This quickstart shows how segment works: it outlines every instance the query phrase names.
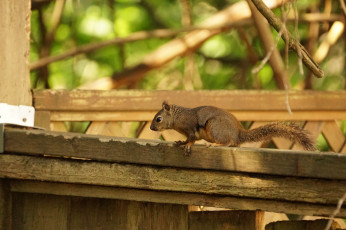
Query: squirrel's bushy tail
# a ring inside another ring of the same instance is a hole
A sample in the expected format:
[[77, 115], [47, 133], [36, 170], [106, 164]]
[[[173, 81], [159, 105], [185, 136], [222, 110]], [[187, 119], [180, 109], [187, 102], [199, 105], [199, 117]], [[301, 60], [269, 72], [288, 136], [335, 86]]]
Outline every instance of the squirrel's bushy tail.
[[242, 129], [239, 134], [239, 144], [246, 142], [252, 142], [269, 140], [274, 137], [280, 137], [288, 139], [296, 142], [300, 144], [305, 150], [314, 151], [316, 150], [310, 137], [308, 133], [303, 129], [293, 124], [286, 125], [282, 123], [278, 122], [276, 123], [272, 123], [253, 129], [248, 130]]

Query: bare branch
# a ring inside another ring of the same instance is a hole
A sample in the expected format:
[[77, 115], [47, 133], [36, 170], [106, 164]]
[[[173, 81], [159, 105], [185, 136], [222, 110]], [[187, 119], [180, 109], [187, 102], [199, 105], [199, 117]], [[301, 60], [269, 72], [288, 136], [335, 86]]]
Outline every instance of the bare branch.
[[333, 220], [335, 217], [340, 211], [343, 204], [346, 199], [346, 191], [343, 196], [338, 200], [338, 202], [337, 206], [332, 215], [331, 215], [329, 220], [325, 228], [325, 230], [329, 230], [333, 222]]
[[[301, 52], [303, 61], [306, 67], [310, 69], [314, 74], [317, 77], [321, 77], [325, 76], [323, 70], [319, 67], [306, 50], [300, 43], [296, 41], [288, 31], [285, 27], [283, 30], [282, 38], [289, 46], [292, 49], [297, 53], [300, 51]], [[279, 32], [283, 27], [284, 26], [280, 19], [278, 19], [270, 9], [260, 0], [252, 0], [252, 1], [256, 7], [268, 21], [274, 28], [275, 30]]]
[[[127, 37], [121, 38], [116, 38], [109, 40], [85, 45], [69, 50], [64, 53], [53, 56], [45, 57], [35, 62], [30, 64], [30, 70], [34, 70], [51, 63], [84, 53], [92, 52], [92, 51], [111, 45], [119, 45], [140, 40], [148, 39], [153, 38], [167, 38], [172, 37], [184, 32], [188, 32], [201, 29], [216, 29], [234, 27], [239, 27], [249, 25], [253, 23], [250, 18], [235, 22], [230, 22], [227, 26], [227, 24], [219, 26], [192, 26], [186, 27], [179, 29], [161, 29], [149, 31], [142, 31], [136, 32], [132, 34]], [[300, 21], [305, 22], [335, 21], [342, 20], [342, 16], [341, 18], [340, 15], [331, 15], [330, 17], [326, 17], [322, 14], [313, 14], [305, 14], [300, 17]], [[291, 17], [289, 20], [293, 20]]]
[[340, 2], [341, 7], [345, 16], [346, 16], [346, 8], [344, 0], [339, 0]]
[[276, 80], [276, 84], [279, 89], [284, 89], [288, 88], [287, 83], [287, 78], [286, 73], [282, 59], [279, 52], [277, 48], [277, 44], [282, 32], [280, 31], [274, 42], [272, 37], [269, 25], [263, 16], [255, 7], [251, 1], [247, 0], [251, 10], [253, 19], [265, 50], [267, 54], [263, 60], [262, 60], [261, 64], [252, 70], [252, 73], [258, 73], [260, 69], [262, 69], [264, 65], [268, 60], [273, 70], [275, 79]]

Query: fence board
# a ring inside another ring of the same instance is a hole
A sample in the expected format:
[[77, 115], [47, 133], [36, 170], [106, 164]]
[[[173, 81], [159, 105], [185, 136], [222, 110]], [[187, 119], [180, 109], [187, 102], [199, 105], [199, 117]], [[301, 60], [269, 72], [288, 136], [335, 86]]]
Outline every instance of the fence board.
[[[161, 91], [127, 90], [96, 91], [84, 90], [74, 90], [70, 91], [64, 90], [40, 90], [33, 93], [34, 105], [37, 110], [64, 111], [155, 111], [160, 109], [162, 101], [166, 101], [188, 107], [193, 107], [203, 105], [212, 105], [223, 108], [227, 110], [237, 110], [241, 111], [246, 110], [264, 110], [271, 111], [276, 110], [287, 111], [286, 101], [287, 97], [286, 91], [267, 91], [235, 90], [231, 91], [227, 90], [210, 91], [206, 90], [194, 91]], [[345, 110], [346, 91], [289, 91], [288, 96], [290, 106], [293, 111], [304, 110], [328, 110], [330, 111]]]
[[339, 152], [345, 142], [345, 138], [339, 127], [336, 123], [335, 121], [328, 121], [330, 122], [325, 122], [322, 132], [325, 138], [330, 146], [335, 152]]
[[190, 156], [186, 157], [183, 149], [179, 147], [175, 147], [173, 143], [154, 140], [144, 140], [124, 138], [115, 138], [83, 134], [63, 133], [48, 131], [32, 130], [5, 129], [5, 151], [8, 152], [38, 155], [42, 155], [46, 154], [54, 156], [85, 158], [102, 161], [106, 161], [176, 167], [219, 170], [272, 174], [276, 175], [299, 176], [319, 178], [342, 179], [346, 179], [346, 156], [342, 154], [332, 153], [304, 152], [264, 149], [238, 148], [222, 147], [212, 147], [208, 148], [198, 145], [192, 146], [192, 152]]
[[112, 229], [135, 230], [142, 228], [149, 229], [188, 230], [188, 214], [186, 205], [149, 203], [143, 202], [88, 198], [61, 196], [42, 194], [14, 193], [14, 204], [13, 208], [15, 215], [13, 215], [13, 229], [25, 229], [29, 230], [52, 229], [52, 230], [77, 229], [82, 230], [93, 229], [114, 230]]
[[[305, 120], [317, 121], [326, 120], [341, 120], [346, 118], [346, 111], [313, 111], [314, 115], [311, 115], [311, 111], [294, 111], [291, 116], [287, 111], [248, 111], [250, 110], [236, 111], [232, 110], [231, 112], [240, 120], [245, 121], [279, 121], [296, 120], [300, 121]], [[87, 111], [82, 112], [74, 111], [51, 111], [51, 120], [54, 121], [151, 121], [158, 110], [153, 111], [97, 111], [93, 112]]]
[[336, 204], [346, 189], [346, 181], [330, 180], [288, 177], [279, 177], [241, 173], [200, 170], [196, 170], [176, 168], [163, 168], [126, 164], [106, 163], [49, 158], [43, 158], [26, 156], [6, 155], [0, 155], [0, 173], [1, 177], [15, 178], [20, 179], [49, 181], [67, 183], [77, 183], [110, 186], [116, 186], [132, 188], [179, 192], [197, 192], [203, 194], [210, 194], [265, 199], [282, 200], [298, 202], [306, 202], [326, 204]]
[[[210, 207], [215, 207], [245, 210], [261, 210], [286, 213], [291, 214], [307, 215], [328, 216], [335, 210], [336, 205], [326, 205], [298, 202], [293, 202], [273, 200], [255, 199], [243, 197], [221, 196], [204, 194], [147, 190], [104, 186], [98, 186], [82, 184], [73, 184], [33, 181], [11, 180], [11, 191], [16, 192], [48, 194], [87, 197], [128, 200], [176, 204], [195, 205], [200, 205]], [[346, 217], [346, 209], [342, 208], [337, 215], [339, 217]]]
[[69, 198], [65, 197], [48, 195], [30, 194], [13, 193], [13, 215], [12, 228], [15, 229], [38, 230], [44, 230], [48, 229], [53, 230], [68, 230], [68, 218], [70, 207], [70, 203]]
[[184, 230], [188, 230], [188, 217], [187, 206], [183, 205], [149, 203], [130, 201], [113, 200], [103, 199], [77, 198], [72, 198], [72, 204], [69, 229], [81, 229], [79, 230], [98, 229], [110, 230], [119, 229], [125, 230], [150, 229]]

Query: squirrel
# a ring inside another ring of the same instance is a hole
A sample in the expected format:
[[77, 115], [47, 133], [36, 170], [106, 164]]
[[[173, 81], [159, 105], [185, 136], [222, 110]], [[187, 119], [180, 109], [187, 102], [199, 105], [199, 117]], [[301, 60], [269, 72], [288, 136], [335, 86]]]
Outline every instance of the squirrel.
[[162, 108], [154, 117], [151, 124], [150, 129], [154, 131], [161, 131], [167, 129], [173, 129], [187, 137], [186, 141], [177, 141], [176, 144], [180, 146], [183, 145], [187, 156], [191, 151], [191, 145], [193, 145], [195, 141], [203, 139], [211, 143], [215, 143], [221, 145], [235, 147], [246, 142], [254, 142], [268, 140], [274, 137], [282, 137], [297, 142], [306, 150], [311, 151], [315, 151], [316, 149], [307, 132], [299, 127], [292, 124], [287, 125], [279, 122], [268, 124], [254, 129], [246, 130], [236, 118], [234, 115], [222, 109], [212, 106], [203, 106], [192, 108], [187, 108], [180, 106], [171, 104], [171, 105], [164, 101], [162, 104]]

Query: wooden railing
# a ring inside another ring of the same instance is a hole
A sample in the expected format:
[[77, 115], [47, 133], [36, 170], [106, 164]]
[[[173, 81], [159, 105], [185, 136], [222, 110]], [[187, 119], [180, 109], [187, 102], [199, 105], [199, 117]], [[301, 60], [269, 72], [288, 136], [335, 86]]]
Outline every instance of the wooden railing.
[[[346, 119], [346, 91], [329, 92], [325, 91], [198, 91], [141, 91], [137, 90], [89, 91], [76, 90], [72, 91], [62, 91], [44, 90], [33, 92], [34, 105], [41, 122], [50, 122], [50, 129], [54, 131], [68, 131], [64, 122], [90, 122], [85, 132], [89, 134], [95, 134], [152, 139], [162, 138], [169, 141], [180, 140], [185, 138], [175, 131], [154, 132], [149, 129], [150, 123], [155, 114], [161, 107], [161, 103], [165, 100], [170, 103], [177, 104], [188, 107], [193, 107], [203, 105], [213, 105], [230, 111], [241, 121], [247, 121], [248, 128], [254, 128], [272, 121], [292, 121], [302, 126], [311, 133], [315, 141], [321, 135], [327, 142], [330, 151], [346, 153], [346, 145], [341, 123]], [[275, 137], [271, 143], [247, 143], [242, 146], [249, 147], [264, 147], [269, 145], [281, 149], [299, 149], [300, 147], [289, 141]]]

